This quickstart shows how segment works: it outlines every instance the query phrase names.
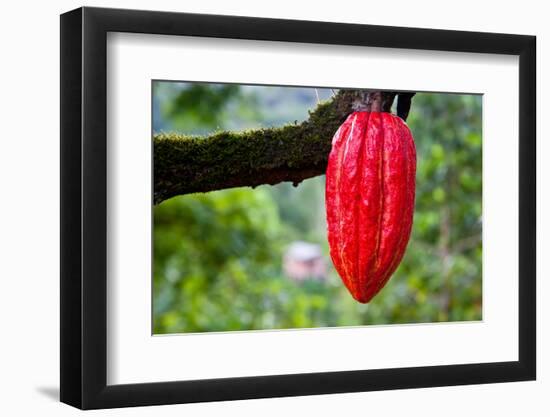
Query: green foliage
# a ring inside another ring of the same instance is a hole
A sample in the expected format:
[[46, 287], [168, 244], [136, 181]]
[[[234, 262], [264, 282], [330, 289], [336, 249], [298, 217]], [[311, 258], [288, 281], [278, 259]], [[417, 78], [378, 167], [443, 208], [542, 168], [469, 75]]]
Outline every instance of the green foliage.
[[[330, 264], [326, 235], [323, 176], [310, 179], [295, 187], [287, 183], [253, 189], [241, 188], [175, 197], [154, 207], [154, 333], [194, 332], [376, 324], [477, 320], [481, 319], [482, 286], [481, 269], [482, 254], [481, 235], [481, 96], [441, 94], [417, 94], [414, 99], [408, 123], [414, 135], [418, 153], [416, 206], [412, 237], [402, 263], [385, 288], [366, 306], [353, 301]], [[283, 272], [282, 261], [285, 248], [295, 239], [319, 243], [329, 264], [329, 276], [323, 281], [308, 279], [302, 282], [291, 281]], [[257, 86], [256, 93], [262, 103], [262, 88]], [[279, 105], [284, 107], [286, 101], [282, 95]], [[314, 98], [307, 107], [315, 107]]]
[[[154, 215], [155, 232], [154, 237], [154, 290], [155, 296], [154, 315], [160, 319], [155, 321], [155, 329], [169, 332], [185, 330], [189, 331], [238, 329], [243, 325], [253, 329], [256, 318], [255, 314], [234, 303], [240, 292], [245, 291], [251, 295], [251, 299], [259, 302], [262, 294], [259, 290], [262, 275], [269, 275], [273, 266], [270, 261], [275, 250], [279, 221], [268, 193], [262, 192], [251, 193], [243, 189], [233, 189], [223, 193], [198, 194], [173, 200], [155, 210]], [[247, 279], [252, 275], [258, 276], [259, 281]]]
[[215, 128], [226, 124], [231, 117], [237, 114], [242, 118], [255, 120], [258, 116], [255, 94], [244, 94], [239, 85], [233, 84], [220, 84], [190, 83], [183, 85], [158, 81], [153, 83], [153, 94], [162, 97], [161, 111], [175, 129], [184, 129], [188, 132], [203, 133], [208, 129]]
[[197, 83], [153, 81], [153, 124], [155, 132], [173, 131], [188, 135], [205, 134], [217, 129], [233, 131], [271, 127], [294, 123], [308, 118], [308, 112], [320, 100], [326, 100], [332, 97], [333, 93], [330, 89], [315, 89], [292, 87], [264, 86], [260, 87], [229, 84]]
[[482, 186], [481, 96], [442, 94], [422, 94], [415, 97], [409, 123], [415, 137], [419, 162], [417, 172], [417, 193], [413, 234], [400, 274], [425, 280], [425, 287], [410, 294], [414, 297], [425, 297], [428, 290], [430, 295], [437, 294], [433, 304], [434, 310], [431, 314], [441, 320], [466, 320], [479, 319], [481, 315], [481, 271], [482, 255], [481, 242]]

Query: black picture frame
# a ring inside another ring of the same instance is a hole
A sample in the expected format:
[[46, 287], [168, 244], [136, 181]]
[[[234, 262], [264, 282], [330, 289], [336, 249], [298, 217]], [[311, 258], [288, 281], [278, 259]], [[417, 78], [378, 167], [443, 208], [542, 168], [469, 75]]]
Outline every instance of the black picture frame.
[[[61, 401], [82, 409], [89, 409], [305, 395], [534, 380], [536, 376], [536, 160], [535, 128], [536, 86], [536, 38], [532, 36], [288, 20], [83, 7], [61, 15], [61, 376]], [[108, 32], [120, 32], [276, 41], [500, 54], [519, 56], [519, 313], [519, 361], [504, 362], [264, 376], [120, 385], [107, 386], [107, 287], [106, 283], [107, 239], [106, 39]]]

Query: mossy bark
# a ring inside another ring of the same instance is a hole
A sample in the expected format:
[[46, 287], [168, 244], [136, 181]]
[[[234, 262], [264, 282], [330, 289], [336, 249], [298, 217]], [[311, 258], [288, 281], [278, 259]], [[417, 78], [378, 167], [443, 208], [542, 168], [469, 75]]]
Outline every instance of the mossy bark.
[[[309, 119], [299, 124], [292, 124], [281, 127], [237, 132], [220, 132], [205, 137], [174, 134], [159, 134], [154, 136], [154, 203], [157, 204], [167, 199], [178, 195], [236, 187], [272, 184], [288, 181], [298, 184], [305, 179], [325, 173], [333, 135], [349, 114], [355, 110], [364, 109], [365, 99], [365, 91], [357, 90], [341, 90], [331, 101], [319, 104], [310, 114]], [[393, 100], [395, 93], [383, 93], [386, 100]]]

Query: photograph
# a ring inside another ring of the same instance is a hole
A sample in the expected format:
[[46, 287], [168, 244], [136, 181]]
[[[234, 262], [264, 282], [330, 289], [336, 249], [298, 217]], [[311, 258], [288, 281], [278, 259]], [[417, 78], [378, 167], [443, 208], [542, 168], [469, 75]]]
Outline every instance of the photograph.
[[[155, 405], [172, 416], [186, 408], [200, 413], [207, 401], [213, 414], [263, 415], [267, 398], [274, 415], [320, 412], [327, 415], [359, 408], [378, 413], [440, 415], [442, 409], [463, 417], [475, 403], [485, 415], [499, 411], [537, 415], [546, 385], [541, 385], [537, 346], [547, 335], [537, 331], [538, 209], [537, 121], [540, 117], [537, 81], [543, 18], [524, 9], [498, 11], [500, 19], [491, 19], [495, 9], [478, 4], [434, 17], [401, 3], [379, 13], [372, 7], [340, 7], [330, 11], [296, 5], [291, 14], [255, 11], [222, 3], [207, 10], [160, 10], [75, 6], [61, 11], [58, 34], [50, 31], [58, 51], [49, 72], [57, 78], [40, 97], [61, 99], [38, 114], [49, 118], [61, 146], [47, 146], [54, 153], [29, 152], [29, 140], [44, 144], [45, 135], [7, 135], [26, 149], [11, 153], [10, 181], [30, 196], [33, 204], [17, 197], [7, 206], [36, 216], [37, 203], [56, 214], [60, 233], [19, 233], [28, 222], [12, 222], [25, 253], [18, 264], [37, 268], [35, 275], [44, 286], [44, 261], [28, 262], [33, 236], [60, 237], [59, 254], [51, 259], [59, 271], [59, 283], [31, 294], [40, 310], [17, 323], [25, 331], [15, 337], [18, 353], [51, 337], [50, 350], [32, 356], [36, 366], [15, 365], [8, 374], [36, 385], [37, 410], [57, 386], [59, 401], [80, 410], [128, 407], [143, 415]], [[43, 204], [45, 186], [36, 187], [46, 170], [30, 175], [29, 186], [22, 186], [19, 176], [38, 164], [53, 166], [60, 162], [52, 204]], [[28, 48], [13, 63], [48, 50], [35, 47], [46, 37], [30, 34]], [[11, 311], [22, 312], [23, 290], [8, 291]], [[31, 405], [33, 397], [23, 392], [10, 397], [15, 410]], [[27, 116], [28, 99], [17, 88], [22, 102], [7, 100], [17, 112]], [[29, 286], [18, 268], [9, 280]], [[45, 322], [28, 331], [36, 316]], [[27, 126], [16, 118], [7, 127]], [[45, 309], [44, 301], [60, 305]]]
[[152, 254], [152, 334], [159, 335], [191, 333], [325, 328], [357, 326], [482, 321], [482, 95], [439, 92], [417, 92], [302, 86], [261, 85], [153, 79], [151, 103], [153, 161]]

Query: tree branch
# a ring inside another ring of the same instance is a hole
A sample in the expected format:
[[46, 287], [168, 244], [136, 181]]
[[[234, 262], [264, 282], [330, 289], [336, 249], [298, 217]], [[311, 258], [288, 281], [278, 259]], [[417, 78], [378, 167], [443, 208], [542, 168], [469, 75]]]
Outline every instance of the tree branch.
[[307, 121], [277, 128], [270, 128], [239, 132], [220, 132], [206, 137], [171, 134], [159, 134], [154, 136], [154, 203], [157, 204], [176, 195], [210, 191], [234, 187], [249, 186], [253, 187], [264, 184], [275, 184], [285, 181], [291, 181], [296, 185], [305, 179], [325, 173], [332, 138], [335, 132], [350, 113], [357, 110], [378, 111], [390, 111], [393, 100], [396, 94], [391, 92], [368, 92], [364, 90], [341, 90], [331, 101], [319, 104]]

